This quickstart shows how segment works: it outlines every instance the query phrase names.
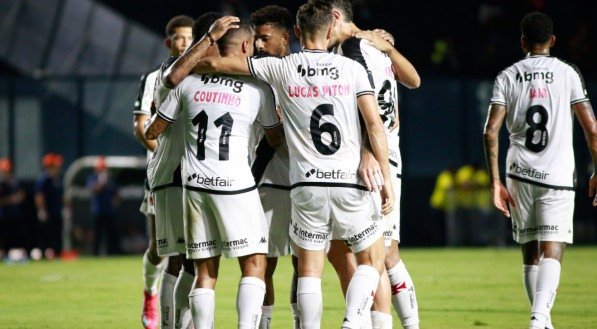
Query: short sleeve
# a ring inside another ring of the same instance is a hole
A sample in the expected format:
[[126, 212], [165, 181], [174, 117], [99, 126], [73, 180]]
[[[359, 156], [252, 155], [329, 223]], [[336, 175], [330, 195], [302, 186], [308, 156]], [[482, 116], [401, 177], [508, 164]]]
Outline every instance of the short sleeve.
[[279, 78], [282, 74], [279, 69], [281, 66], [282, 60], [279, 58], [269, 56], [271, 57], [259, 57], [261, 58], [252, 57], [248, 58], [248, 65], [250, 74], [255, 77], [261, 80], [265, 81], [269, 83], [274, 83], [276, 78], [280, 79]]
[[506, 99], [505, 89], [506, 75], [502, 72], [495, 78], [490, 104], [495, 104], [500, 105], [507, 106]]
[[179, 85], [175, 89], [170, 91], [164, 102], [162, 103], [157, 111], [157, 115], [164, 120], [171, 123], [175, 122], [179, 115], [181, 110], [180, 101], [185, 85], [184, 81]]
[[156, 75], [156, 71], [153, 71], [142, 76], [140, 80], [140, 85], [137, 97], [134, 106], [133, 110], [133, 114], [138, 115], [146, 115], [150, 116], [152, 114], [151, 109], [152, 104], [153, 100], [153, 95], [157, 76]]
[[371, 83], [369, 79], [368, 74], [364, 67], [360, 64], [355, 61], [353, 67], [355, 86], [355, 90], [356, 98], [367, 94], [374, 95], [374, 87]]
[[578, 68], [574, 65], [570, 65], [572, 68], [570, 76], [570, 81], [569, 81], [571, 88], [571, 92], [570, 103], [571, 105], [589, 100], [588, 95], [586, 88], [584, 84], [584, 80]]

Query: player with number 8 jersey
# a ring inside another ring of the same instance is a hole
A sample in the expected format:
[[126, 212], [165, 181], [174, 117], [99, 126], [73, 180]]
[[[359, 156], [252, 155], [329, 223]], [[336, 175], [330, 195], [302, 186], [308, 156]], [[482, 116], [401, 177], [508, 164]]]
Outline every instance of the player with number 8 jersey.
[[491, 103], [505, 106], [508, 110], [506, 117], [506, 122], [510, 135], [510, 147], [507, 155], [506, 168], [507, 176], [512, 179], [551, 188], [573, 190], [575, 166], [572, 139], [573, 113], [569, 110], [571, 105], [588, 100], [582, 77], [576, 67], [557, 58], [546, 55], [528, 55], [500, 73], [495, 81]]

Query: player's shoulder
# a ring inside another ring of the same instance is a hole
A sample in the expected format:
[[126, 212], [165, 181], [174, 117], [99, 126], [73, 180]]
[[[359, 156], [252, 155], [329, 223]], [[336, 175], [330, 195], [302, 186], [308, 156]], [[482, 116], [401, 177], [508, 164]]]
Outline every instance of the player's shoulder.
[[555, 61], [557, 61], [560, 66], [571, 74], [579, 75], [577, 76], [582, 80], [584, 80], [581, 72], [578, 66], [575, 64], [566, 60], [557, 57], [553, 57]]
[[361, 51], [364, 43], [362, 41], [364, 40], [354, 37], [350, 37], [342, 42], [340, 46], [342, 50], [343, 53], [358, 51]]
[[154, 76], [159, 72], [162, 65], [162, 64], [158, 65], [157, 65], [146, 71], [141, 75], [140, 79], [142, 83], [146, 81], [147, 81], [150, 76]]
[[162, 63], [159, 67], [159, 71], [162, 73], [166, 71], [178, 58], [178, 56], [173, 56], [162, 62]]

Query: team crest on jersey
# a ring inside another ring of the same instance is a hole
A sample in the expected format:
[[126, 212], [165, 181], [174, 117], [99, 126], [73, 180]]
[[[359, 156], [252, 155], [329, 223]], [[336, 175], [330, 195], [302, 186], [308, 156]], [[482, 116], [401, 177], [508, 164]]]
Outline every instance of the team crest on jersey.
[[[298, 64], [297, 71], [302, 77], [325, 76], [329, 76], [333, 80], [339, 79], [339, 71], [337, 67], [319, 67], [315, 68], [308, 66], [304, 67], [302, 64]], [[332, 65], [329, 63], [325, 64], [317, 64], [320, 65]]]

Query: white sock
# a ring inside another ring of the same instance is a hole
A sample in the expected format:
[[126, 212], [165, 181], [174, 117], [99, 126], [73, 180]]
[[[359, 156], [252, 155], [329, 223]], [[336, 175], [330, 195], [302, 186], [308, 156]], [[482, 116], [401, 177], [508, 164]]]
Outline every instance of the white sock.
[[215, 299], [215, 291], [207, 288], [194, 288], [189, 295], [189, 304], [195, 329], [213, 329], [214, 321]]
[[261, 316], [262, 306], [265, 294], [265, 282], [259, 278], [253, 277], [242, 277], [239, 283], [239, 287], [236, 304], [238, 319], [238, 329], [254, 329], [258, 328]]
[[160, 313], [160, 317], [161, 323], [160, 328], [173, 328], [174, 322], [174, 301], [173, 297], [175, 284], [176, 286], [177, 277], [164, 271], [163, 273], [159, 296]]
[[262, 306], [262, 313], [260, 322], [259, 327], [259, 329], [270, 329], [270, 323], [271, 323], [274, 306], [275, 305], [268, 305], [266, 306]]
[[523, 265], [523, 284], [528, 298], [532, 307], [534, 295], [536, 290], [537, 276], [539, 266], [535, 265]]
[[402, 260], [400, 260], [395, 266], [387, 270], [392, 291], [392, 303], [404, 328], [418, 328], [419, 320], [418, 308], [416, 294], [413, 282]]
[[372, 317], [372, 311], [368, 311], [370, 312], [364, 312], [362, 315], [361, 324], [360, 329], [371, 329], [373, 328]]
[[342, 329], [359, 329], [362, 323], [364, 314], [370, 312], [375, 292], [378, 286], [380, 276], [378, 272], [374, 267], [366, 265], [359, 265], [351, 279], [347, 289], [346, 298], [346, 309]]
[[323, 303], [321, 287], [321, 278], [311, 277], [299, 277], [297, 287], [297, 300], [301, 329], [320, 329], [323, 307]]
[[156, 295], [158, 292], [158, 280], [164, 265], [163, 261], [157, 265], [152, 264], [148, 259], [146, 254], [144, 254], [142, 262], [143, 270], [143, 275], [144, 289], [152, 295]]
[[291, 303], [290, 305], [292, 313], [293, 319], [293, 329], [301, 329], [300, 320], [299, 314], [298, 305], [297, 303]]
[[377, 311], [371, 311], [372, 327], [374, 329], [392, 329], [392, 325], [393, 319], [391, 314], [389, 314]]
[[183, 269], [181, 269], [178, 276], [176, 284], [174, 288], [174, 328], [179, 329], [187, 327], [192, 320], [190, 313], [189, 303], [189, 299], [188, 297], [192, 288], [194, 280], [194, 275], [190, 274]]
[[561, 268], [560, 262], [551, 258], [544, 258], [539, 262], [539, 266], [537, 274], [537, 282], [536, 291], [534, 295], [531, 316], [530, 328], [533, 328], [539, 326], [543, 329], [545, 326], [550, 315], [550, 311], [554, 304], [557, 290], [559, 283]]

